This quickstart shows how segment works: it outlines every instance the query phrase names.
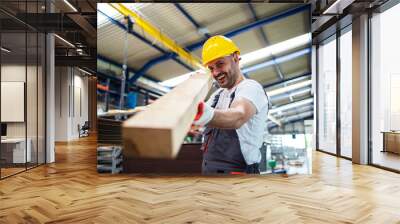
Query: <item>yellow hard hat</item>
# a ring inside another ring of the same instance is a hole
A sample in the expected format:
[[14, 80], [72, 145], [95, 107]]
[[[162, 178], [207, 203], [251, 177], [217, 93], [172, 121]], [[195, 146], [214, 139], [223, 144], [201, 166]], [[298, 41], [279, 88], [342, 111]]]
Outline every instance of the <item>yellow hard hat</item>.
[[205, 65], [210, 62], [218, 58], [230, 55], [231, 54], [237, 52], [240, 54], [240, 50], [232, 40], [224, 36], [218, 35], [216, 36], [211, 37], [204, 43], [202, 51], [202, 57], [203, 65]]

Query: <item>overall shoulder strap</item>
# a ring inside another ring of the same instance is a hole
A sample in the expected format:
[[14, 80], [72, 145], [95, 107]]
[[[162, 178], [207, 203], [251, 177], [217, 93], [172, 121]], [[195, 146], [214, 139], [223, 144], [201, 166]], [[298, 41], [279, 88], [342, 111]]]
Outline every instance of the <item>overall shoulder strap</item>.
[[230, 107], [235, 97], [236, 88], [235, 90], [232, 94], [231, 92], [230, 99], [230, 100], [229, 107]]
[[223, 90], [222, 88], [220, 91], [219, 89], [219, 91], [215, 96], [213, 100], [213, 102], [211, 106], [213, 108], [215, 108], [217, 104], [221, 94]]

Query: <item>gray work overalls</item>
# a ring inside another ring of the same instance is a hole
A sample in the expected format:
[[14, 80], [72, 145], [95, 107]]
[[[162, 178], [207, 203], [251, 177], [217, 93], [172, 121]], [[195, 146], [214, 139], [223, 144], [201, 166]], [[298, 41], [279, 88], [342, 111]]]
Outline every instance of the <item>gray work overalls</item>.
[[[235, 129], [228, 129], [210, 128], [208, 126], [204, 132], [204, 142], [202, 146], [203, 153], [202, 174], [230, 174], [234, 172], [258, 173], [258, 164], [253, 164], [250, 166], [247, 165], [245, 161], [241, 151], [239, 139], [237, 133]], [[212, 106], [214, 109], [218, 102], [222, 89], [215, 97]], [[230, 97], [231, 99], [229, 104], [229, 108], [235, 96], [235, 92], [233, 92]]]

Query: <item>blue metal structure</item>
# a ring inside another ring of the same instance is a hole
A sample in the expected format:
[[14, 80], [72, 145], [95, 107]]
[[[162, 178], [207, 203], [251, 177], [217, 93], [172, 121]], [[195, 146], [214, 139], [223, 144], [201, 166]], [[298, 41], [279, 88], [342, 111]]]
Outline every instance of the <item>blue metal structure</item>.
[[[140, 91], [140, 89], [144, 91], [145, 92], [152, 93], [156, 95], [161, 96], [161, 94], [153, 91], [149, 89], [144, 88], [134, 85], [134, 83], [125, 82], [125, 95], [128, 91], [129, 92], [130, 87], [138, 88]], [[117, 82], [115, 83], [121, 83], [121, 79], [119, 77], [104, 73], [103, 72], [98, 70], [97, 72], [97, 76], [99, 77], [103, 77], [108, 80], [113, 80]], [[121, 67], [122, 69], [122, 65], [101, 55], [97, 55], [97, 57], [98, 59], [106, 62], [117, 67]], [[145, 76], [144, 77], [150, 80], [155, 82], [159, 82], [160, 81], [153, 78]], [[114, 95], [119, 95], [121, 94], [115, 91], [109, 91], [111, 90], [105, 92], [110, 93]], [[133, 69], [128, 67], [128, 71], [136, 72]], [[108, 103], [109, 97], [105, 100], [107, 100], [106, 104]], [[108, 86], [111, 84], [107, 84]]]
[[[145, 43], [153, 48], [166, 55], [170, 55], [170, 56], [174, 55], [174, 57], [170, 57], [179, 64], [186, 68], [190, 71], [193, 71], [193, 68], [191, 66], [187, 65], [179, 59], [178, 59], [176, 54], [165, 50], [156, 45], [153, 45], [151, 42], [140, 35], [133, 30], [131, 30], [128, 32]], [[110, 21], [110, 22], [124, 30], [126, 30], [126, 29], [125, 25], [118, 21], [112, 18], [100, 10], [97, 11], [101, 13]], [[128, 80], [131, 82], [138, 80], [136, 79], [144, 75], [144, 73], [143, 72], [140, 72], [137, 76], [135, 72], [135, 76]]]
[[306, 73], [293, 77], [282, 80], [279, 80], [275, 82], [264, 85], [263, 86], [264, 89], [267, 88], [280, 84], [284, 82], [286, 82], [302, 78], [309, 76], [311, 76], [311, 72], [306, 72]]
[[[275, 60], [275, 56], [273, 55], [272, 54], [272, 59], [274, 62], [274, 67], [277, 74], [280, 79], [283, 79], [284, 77], [284, 75], [279, 65], [280, 64], [277, 64]], [[259, 30], [262, 38], [266, 45], [269, 46], [270, 44], [269, 40], [268, 39], [266, 34], [262, 28], [260, 26]], [[258, 21], [259, 19], [256, 14], [255, 10], [252, 4], [253, 3], [248, 3], [249, 8], [253, 17], [255, 21]]]
[[[257, 16], [251, 3], [247, 3], [254, 20], [252, 23], [236, 28], [235, 29], [222, 34], [223, 35], [231, 38], [235, 36], [255, 29], [259, 29], [262, 39], [266, 44], [267, 46], [270, 45], [267, 36], [263, 30], [262, 27], [271, 23], [310, 9], [310, 5], [302, 5], [285, 11], [266, 18], [260, 19]], [[178, 55], [155, 45], [144, 37], [132, 30], [130, 33], [151, 47], [163, 54], [148, 61], [139, 69], [135, 71], [134, 69], [128, 67], [128, 71], [132, 72], [134, 75], [130, 78], [128, 80], [127, 86], [131, 86], [142, 76], [156, 82], [160, 81], [150, 77], [146, 74], [153, 66], [165, 61], [172, 59], [173, 60], [187, 69], [192, 71], [194, 69], [180, 60]], [[304, 73], [295, 77], [285, 78], [278, 63], [284, 62], [302, 56], [311, 52], [311, 48], [306, 48], [284, 56], [276, 57], [272, 55], [271, 60], [255, 65], [247, 67], [242, 70], [244, 75], [247, 77], [253, 72], [259, 69], [269, 66], [274, 66], [279, 79], [275, 82], [263, 86], [266, 88], [293, 80], [310, 76], [311, 72]], [[202, 28], [200, 24], [178, 3], [174, 3], [175, 7], [185, 16], [197, 30]], [[201, 48], [203, 44], [210, 36], [209, 33], [205, 34], [203, 39], [195, 43], [184, 47], [188, 52]], [[110, 22], [124, 30], [126, 29], [124, 24], [106, 15], [102, 11], [98, 10], [101, 13], [105, 15]], [[98, 59], [122, 68], [122, 65], [98, 54]], [[104, 77], [105, 74], [99, 74]]]
[[[257, 21], [240, 27], [231, 31], [225, 33], [221, 35], [223, 35], [230, 38], [239, 34], [246, 32], [250, 30], [255, 29], [281, 19], [291, 16], [296, 14], [310, 9], [310, 4], [305, 4], [307, 5], [302, 5], [277, 14]], [[143, 75], [149, 69], [156, 64], [163, 62], [163, 61], [176, 58], [178, 56], [175, 54], [169, 54], [167, 55], [163, 55], [159, 57], [152, 59], [143, 66], [137, 72], [138, 74]], [[201, 47], [208, 38], [204, 38], [204, 39], [198, 42], [185, 47], [183, 47], [189, 51], [193, 51]], [[129, 80], [132, 81], [134, 80]]]
[[271, 60], [261, 63], [255, 65], [242, 69], [242, 72], [247, 74], [255, 71], [269, 66], [274, 65], [277, 63], [281, 63], [297, 58], [309, 53], [312, 51], [308, 48], [302, 50], [300, 50], [281, 57], [274, 59], [276, 60]]
[[96, 72], [98, 73], [98, 75], [106, 78], [111, 80], [120, 81], [120, 78], [109, 74], [104, 73], [101, 71]]
[[[110, 87], [110, 80], [114, 80], [114, 82], [119, 83], [120, 86], [121, 84], [121, 78], [120, 78], [116, 76], [104, 73], [103, 72], [98, 70], [97, 72], [97, 76], [105, 78], [107, 81], [107, 86]], [[110, 109], [109, 108], [110, 94], [120, 97], [121, 94], [118, 91], [108, 90], [103, 92], [107, 93], [105, 98], [106, 110]], [[101, 55], [97, 55], [98, 60], [101, 60], [105, 62], [120, 68], [122, 69], [122, 64], [120, 64]], [[125, 82], [125, 94], [130, 91], [129, 90], [131, 86], [132, 88], [133, 83]], [[143, 91], [152, 93], [156, 95], [160, 95], [159, 93], [146, 89], [140, 87], [136, 87], [140, 90], [141, 88]], [[155, 82], [159, 82], [159, 80], [154, 79], [150, 77], [144, 76], [146, 78]], [[131, 68], [127, 67], [127, 71], [136, 72]]]
[[[117, 67], [120, 67], [122, 70], [122, 64], [121, 64], [110, 59], [106, 57], [99, 54], [97, 54], [97, 59], [99, 59], [113, 65]], [[158, 80], [149, 76], [145, 75], [142, 76], [144, 77], [155, 82], [160, 82], [160, 80]], [[129, 74], [129, 72], [136, 73], [136, 72], [133, 68], [129, 67], [127, 68], [128, 72]]]
[[[258, 21], [259, 19], [252, 4], [253, 3], [248, 3], [248, 6], [253, 17], [254, 21]], [[266, 45], [269, 45], [269, 42], [267, 37], [263, 29], [261, 28], [259, 28], [259, 33], [260, 33], [262, 38]]]
[[[175, 7], [192, 23], [195, 27], [198, 30], [202, 28], [192, 16], [178, 3], [174, 3]], [[211, 36], [207, 33], [203, 35], [207, 38], [208, 38]]]
[[[97, 57], [99, 59], [113, 65], [117, 67], [121, 67], [122, 69], [122, 64], [120, 64], [114, 61], [103, 56], [98, 54]], [[97, 70], [97, 74], [117, 81], [121, 81], [122, 80], [118, 77], [103, 73], [104, 72], [98, 71]], [[157, 83], [161, 81], [148, 76], [142, 76], [145, 78]], [[147, 89], [141, 88], [142, 89], [155, 94], [160, 95], [160, 94], [151, 90]], [[128, 66], [128, 71], [133, 71], [131, 72], [135, 73], [135, 70], [129, 67]], [[126, 86], [130, 86], [134, 83], [128, 83], [127, 81]], [[139, 86], [138, 88], [140, 88]], [[166, 88], [168, 88], [167, 86]]]
[[171, 53], [165, 54], [163, 56], [152, 59], [149, 61], [138, 70], [133, 77], [132, 77], [127, 81], [132, 82], [134, 82], [139, 78], [144, 75], [144, 73], [148, 71], [152, 66], [166, 60], [167, 59], [174, 58], [175, 60], [177, 56], [175, 53], [169, 52]]

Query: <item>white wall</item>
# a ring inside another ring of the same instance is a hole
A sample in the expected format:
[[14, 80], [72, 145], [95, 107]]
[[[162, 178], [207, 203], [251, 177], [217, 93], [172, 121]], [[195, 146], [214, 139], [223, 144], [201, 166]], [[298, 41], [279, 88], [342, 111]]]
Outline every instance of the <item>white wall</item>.
[[68, 126], [69, 108], [69, 102], [70, 98], [68, 94], [69, 94], [69, 85], [70, 81], [69, 69], [66, 67], [56, 67], [55, 70], [55, 141], [68, 141], [68, 132], [69, 124]]
[[[85, 121], [88, 121], [88, 80], [86, 76], [84, 77], [80, 75], [75, 75], [74, 78], [74, 84], [73, 82], [74, 88], [74, 110], [72, 122], [73, 131], [72, 129], [73, 136], [78, 136], [78, 129], [76, 128], [78, 124], [83, 125]], [[75, 72], [79, 72], [79, 70], [75, 70]], [[84, 73], [79, 73], [82, 74]]]
[[[25, 113], [26, 112], [27, 117], [26, 121], [18, 122], [7, 122], [7, 138], [25, 138], [25, 134], [29, 140], [30, 144], [32, 158], [31, 162], [36, 162], [37, 157], [39, 159], [38, 163], [44, 163], [44, 150], [45, 145], [44, 138], [45, 133], [44, 128], [45, 123], [44, 116], [44, 83], [42, 69], [40, 66], [34, 66], [22, 64], [3, 64], [1, 67], [1, 82], [24, 82], [26, 86], [26, 108], [25, 103], [20, 112]], [[1, 111], [11, 110], [11, 108], [2, 107]], [[21, 94], [24, 94], [24, 90], [22, 90]], [[12, 113], [12, 111], [7, 111], [7, 113]], [[25, 80], [26, 76], [28, 80]], [[2, 96], [3, 98], [8, 96]]]
[[[29, 66], [14, 64], [6, 64], [1, 66], [1, 81], [12, 81], [25, 82], [26, 71], [28, 72], [27, 101], [27, 109], [28, 131], [28, 138], [30, 132], [31, 134], [30, 128], [35, 131], [35, 137], [36, 135], [36, 122], [37, 118], [36, 109], [37, 105], [36, 88], [36, 66]], [[7, 122], [7, 133], [8, 137], [25, 137], [25, 122]], [[6, 110], [9, 108], [2, 108], [2, 110]], [[40, 104], [39, 107], [44, 106]]]
[[76, 68], [68, 67], [56, 67], [56, 78], [55, 109], [56, 128], [55, 141], [69, 141], [79, 138], [78, 125], [83, 125], [88, 119], [88, 80], [86, 76]]
[[[25, 77], [26, 71], [25, 63], [24, 65], [12, 64], [8, 65], [2, 65], [1, 68], [1, 81], [16, 81], [25, 82]], [[11, 123], [7, 123], [7, 137], [25, 137], [25, 122], [9, 122]], [[1, 108], [1, 110], [7, 110], [7, 108]]]

